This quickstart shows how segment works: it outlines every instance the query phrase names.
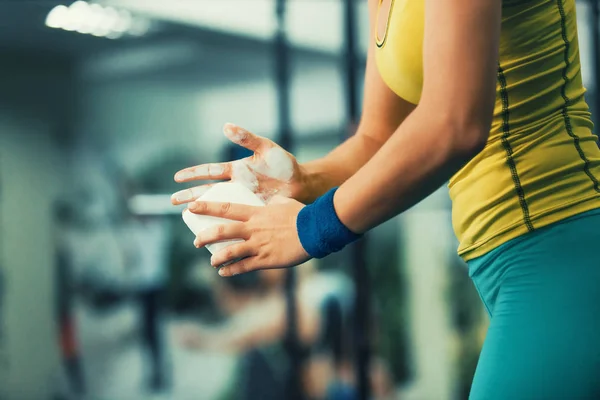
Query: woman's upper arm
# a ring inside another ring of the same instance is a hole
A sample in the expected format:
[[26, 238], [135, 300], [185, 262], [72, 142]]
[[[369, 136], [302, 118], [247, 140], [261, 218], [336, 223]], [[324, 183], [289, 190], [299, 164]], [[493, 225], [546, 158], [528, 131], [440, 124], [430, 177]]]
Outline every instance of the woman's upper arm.
[[415, 106], [399, 97], [388, 87], [381, 77], [376, 65], [374, 31], [376, 29], [377, 13], [379, 0], [368, 0], [370, 26], [369, 35], [370, 33], [364, 85], [363, 109], [359, 128], [357, 134], [367, 136], [381, 143], [385, 142], [395, 131], [402, 122], [412, 111]]
[[486, 140], [489, 131], [495, 102], [499, 44], [501, 24], [501, 0], [425, 0], [425, 23], [423, 51], [424, 85], [419, 107], [426, 108], [424, 115], [436, 115], [455, 129], [455, 133], [470, 136], [484, 135]]

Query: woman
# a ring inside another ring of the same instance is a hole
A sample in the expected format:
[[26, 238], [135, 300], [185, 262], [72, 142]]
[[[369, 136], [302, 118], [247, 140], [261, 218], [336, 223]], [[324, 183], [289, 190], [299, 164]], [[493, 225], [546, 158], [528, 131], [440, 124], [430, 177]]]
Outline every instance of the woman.
[[[581, 79], [574, 0], [383, 0], [370, 3], [373, 36], [367, 62], [363, 115], [357, 134], [324, 158], [301, 166], [270, 142], [228, 124], [224, 131], [231, 139], [256, 152], [252, 158], [230, 164], [204, 165], [179, 172], [175, 180], [183, 182], [199, 179], [232, 179], [246, 182], [266, 198], [278, 193], [266, 208], [198, 202], [188, 205], [196, 213], [230, 218], [237, 222], [203, 232], [194, 242], [198, 246], [224, 239], [241, 238], [247, 240], [213, 256], [211, 265], [218, 266], [232, 259], [245, 258], [218, 271], [223, 276], [264, 268], [287, 267], [337, 251], [373, 227], [413, 206], [448, 179], [453, 206], [453, 224], [460, 243], [458, 252], [467, 262], [474, 282], [492, 319], [470, 392], [473, 399], [600, 398], [600, 263], [593, 252], [600, 239], [600, 157]], [[193, 200], [205, 189], [200, 187], [174, 194], [175, 204]]]

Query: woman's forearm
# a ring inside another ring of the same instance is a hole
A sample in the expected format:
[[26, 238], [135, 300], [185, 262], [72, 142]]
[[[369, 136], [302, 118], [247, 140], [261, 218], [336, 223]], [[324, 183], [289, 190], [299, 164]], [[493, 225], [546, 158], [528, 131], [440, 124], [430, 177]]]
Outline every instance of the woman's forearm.
[[486, 145], [497, 99], [499, 45], [502, 21], [502, 0], [485, 1], [467, 0], [439, 1], [428, 0], [424, 2], [425, 25], [423, 40], [423, 75], [422, 94], [417, 107], [403, 122], [377, 154], [360, 170], [343, 184], [335, 194], [333, 201], [336, 213], [342, 223], [356, 233], [363, 232], [404, 211], [423, 199], [444, 183]]
[[368, 162], [339, 188], [334, 198], [335, 209], [341, 221], [351, 230], [361, 234], [413, 206], [437, 189], [483, 148], [489, 127], [473, 125], [460, 125], [448, 118], [433, 118], [422, 110], [417, 110], [407, 118], [394, 134]]
[[305, 179], [304, 185], [305, 189], [302, 198], [296, 199], [306, 204], [311, 203], [317, 198], [325, 193], [330, 189], [343, 183], [365, 165], [382, 146], [383, 142], [377, 140], [367, 135], [361, 134], [359, 127], [359, 132], [347, 140], [324, 157], [301, 165]]

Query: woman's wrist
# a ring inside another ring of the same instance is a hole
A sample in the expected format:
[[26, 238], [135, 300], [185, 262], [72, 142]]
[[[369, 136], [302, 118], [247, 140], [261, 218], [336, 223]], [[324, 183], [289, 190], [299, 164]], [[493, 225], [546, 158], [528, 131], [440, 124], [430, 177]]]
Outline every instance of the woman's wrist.
[[333, 201], [337, 188], [333, 188], [319, 198], [313, 203], [303, 208], [298, 215], [296, 224], [300, 241], [305, 251], [313, 258], [322, 258], [332, 253], [339, 251], [349, 244], [359, 239], [362, 236], [353, 232], [344, 225], [340, 220], [335, 210]]
[[323, 195], [335, 185], [330, 178], [327, 173], [323, 172], [322, 170], [316, 162], [309, 163], [300, 165], [300, 187], [296, 195], [292, 196], [295, 199], [304, 204], [310, 204]]
[[299, 178], [296, 185], [293, 189], [290, 197], [304, 204], [308, 204], [315, 200], [313, 198], [311, 201], [312, 184], [311, 180], [312, 178], [310, 173], [306, 166], [300, 163], [299, 168]]

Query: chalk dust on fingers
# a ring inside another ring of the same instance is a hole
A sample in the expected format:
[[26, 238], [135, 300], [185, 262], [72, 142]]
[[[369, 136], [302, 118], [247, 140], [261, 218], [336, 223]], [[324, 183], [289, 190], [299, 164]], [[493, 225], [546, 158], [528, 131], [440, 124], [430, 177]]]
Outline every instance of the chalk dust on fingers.
[[175, 180], [180, 182], [194, 179], [211, 178], [216, 178], [220, 177], [224, 174], [226, 169], [224, 164], [214, 163], [216, 164], [205, 164], [194, 167], [178, 172], [175, 176]]
[[254, 192], [256, 192], [258, 188], [258, 180], [255, 174], [250, 167], [245, 159], [232, 162], [232, 180], [245, 186]]
[[190, 188], [179, 191], [175, 193], [171, 197], [172, 201], [179, 203], [183, 203], [195, 200], [200, 197], [214, 185], [208, 184], [209, 185], [204, 185]]
[[215, 163], [216, 164], [207, 164], [201, 165], [197, 167], [193, 170], [194, 177], [215, 177], [222, 176], [225, 171], [224, 165]]
[[266, 150], [262, 155], [261, 159], [254, 165], [254, 169], [260, 174], [273, 179], [286, 182], [291, 181], [294, 171], [293, 161], [285, 150], [279, 147], [274, 147]]
[[239, 144], [243, 141], [248, 137], [249, 133], [248, 131], [236, 125], [229, 123], [225, 124], [223, 131], [225, 135], [234, 143]]

